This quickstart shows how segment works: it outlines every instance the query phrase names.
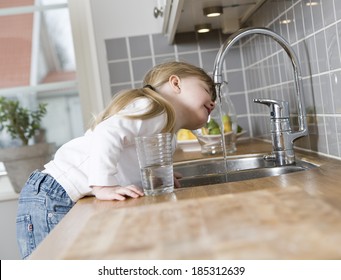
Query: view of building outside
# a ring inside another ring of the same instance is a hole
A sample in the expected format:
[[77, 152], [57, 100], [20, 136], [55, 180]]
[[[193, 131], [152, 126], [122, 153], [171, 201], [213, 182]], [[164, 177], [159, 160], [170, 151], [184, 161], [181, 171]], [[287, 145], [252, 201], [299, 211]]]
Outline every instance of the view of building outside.
[[[67, 0], [0, 0], [0, 95], [19, 100], [26, 107], [33, 109], [41, 102], [48, 104], [48, 112], [43, 121], [43, 126], [46, 131], [47, 142], [54, 142], [59, 146], [71, 139], [83, 133], [83, 128], [79, 96], [77, 88], [76, 67]], [[6, 133], [0, 132], [0, 148], [15, 145], [17, 141], [12, 141]]]
[[41, 83], [66, 81], [75, 80], [76, 67], [71, 33], [71, 29], [66, 0], [42, 0], [38, 1], [30, 0], [1, 0], [0, 6], [0, 89], [4, 88], [35, 85]]

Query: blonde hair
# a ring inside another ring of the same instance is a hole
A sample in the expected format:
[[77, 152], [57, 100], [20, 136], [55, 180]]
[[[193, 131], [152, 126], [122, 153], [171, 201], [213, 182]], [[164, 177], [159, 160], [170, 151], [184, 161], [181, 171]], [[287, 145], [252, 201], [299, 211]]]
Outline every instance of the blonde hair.
[[203, 69], [187, 63], [173, 61], [175, 62], [167, 62], [153, 67], [146, 75], [143, 81], [143, 88], [127, 90], [116, 94], [104, 111], [97, 116], [91, 126], [91, 129], [94, 129], [96, 125], [119, 112], [131, 103], [140, 98], [148, 98], [151, 102], [148, 111], [143, 114], [135, 115], [137, 114], [125, 116], [132, 119], [140, 119], [142, 120], [152, 118], [161, 114], [166, 113], [167, 119], [166, 123], [161, 132], [170, 132], [174, 133], [175, 119], [175, 112], [171, 103], [170, 103], [157, 92], [157, 88], [167, 82], [168, 82], [170, 75], [177, 75], [180, 79], [192, 76], [197, 77], [207, 83], [210, 89], [212, 100], [215, 100], [216, 93], [215, 92], [215, 87], [212, 79]]

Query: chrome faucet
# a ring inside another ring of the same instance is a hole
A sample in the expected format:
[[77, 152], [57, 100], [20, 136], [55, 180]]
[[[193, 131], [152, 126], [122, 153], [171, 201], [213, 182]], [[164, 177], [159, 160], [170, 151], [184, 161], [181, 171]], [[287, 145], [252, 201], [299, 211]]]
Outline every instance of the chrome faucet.
[[298, 113], [298, 121], [299, 127], [298, 131], [293, 132], [290, 126], [289, 117], [290, 117], [288, 101], [286, 101], [271, 99], [254, 99], [254, 103], [260, 103], [269, 106], [270, 110], [271, 122], [272, 150], [271, 155], [266, 157], [266, 159], [273, 160], [278, 165], [287, 165], [295, 163], [295, 157], [293, 148], [293, 144], [295, 140], [308, 134], [306, 119], [306, 114], [304, 105], [302, 81], [300, 69], [297, 58], [294, 52], [287, 41], [281, 36], [269, 29], [265, 28], [256, 28], [252, 27], [239, 30], [230, 36], [220, 48], [216, 57], [213, 72], [213, 77], [218, 93], [220, 93], [220, 87], [223, 82], [222, 72], [223, 62], [227, 54], [233, 45], [239, 40], [249, 35], [264, 35], [269, 37], [276, 41], [286, 52], [290, 59], [293, 67]]

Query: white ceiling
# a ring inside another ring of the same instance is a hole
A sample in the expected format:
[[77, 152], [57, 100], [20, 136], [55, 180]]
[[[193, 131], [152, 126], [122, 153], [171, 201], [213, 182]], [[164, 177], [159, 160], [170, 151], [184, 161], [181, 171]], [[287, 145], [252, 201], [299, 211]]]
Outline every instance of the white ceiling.
[[[230, 22], [243, 21], [245, 16], [246, 16], [252, 11], [256, 9], [265, 0], [184, 0], [184, 4], [179, 22], [177, 28], [177, 32], [183, 32], [194, 31], [194, 27], [196, 24], [211, 23], [213, 29], [223, 28], [224, 20], [228, 24]], [[203, 15], [203, 8], [213, 6], [224, 6], [224, 14], [221, 16], [213, 18], [209, 18]], [[237, 7], [230, 7], [235, 5]]]

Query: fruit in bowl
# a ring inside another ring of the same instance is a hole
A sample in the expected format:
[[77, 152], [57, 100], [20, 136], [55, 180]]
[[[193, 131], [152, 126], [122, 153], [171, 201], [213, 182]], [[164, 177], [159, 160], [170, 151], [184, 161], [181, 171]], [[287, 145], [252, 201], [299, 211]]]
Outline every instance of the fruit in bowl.
[[192, 131], [185, 129], [180, 129], [177, 133], [177, 140], [180, 141], [195, 140], [197, 139], [195, 135], [192, 132]]
[[[221, 133], [220, 127], [218, 123], [212, 118], [210, 118], [210, 119], [205, 126], [201, 128], [202, 135], [220, 135]], [[232, 123], [230, 117], [227, 115], [223, 115], [222, 120], [223, 125], [224, 133], [228, 133], [232, 131]]]
[[178, 148], [184, 152], [195, 152], [200, 151], [201, 148], [198, 142], [198, 140], [196, 136], [194, 135], [192, 131], [185, 129], [180, 129], [177, 133], [177, 144], [178, 144], [177, 148]]
[[231, 118], [226, 114], [222, 116], [222, 128], [219, 123], [219, 118], [218, 120], [211, 117], [204, 127], [201, 128], [194, 131], [194, 133], [198, 139], [201, 146], [201, 150], [203, 154], [219, 154], [223, 153], [223, 149], [221, 131], [223, 128], [224, 136], [225, 148], [227, 153], [232, 153], [236, 151], [236, 128], [233, 128], [233, 123]]

